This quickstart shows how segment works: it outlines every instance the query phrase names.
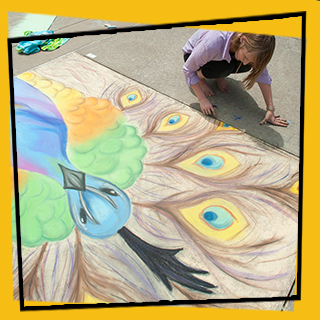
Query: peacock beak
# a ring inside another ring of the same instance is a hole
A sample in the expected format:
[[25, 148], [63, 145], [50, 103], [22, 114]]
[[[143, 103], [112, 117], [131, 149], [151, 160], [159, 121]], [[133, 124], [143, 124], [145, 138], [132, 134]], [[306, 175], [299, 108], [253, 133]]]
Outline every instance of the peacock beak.
[[86, 190], [85, 179], [85, 173], [78, 171], [72, 170], [60, 164], [59, 165], [63, 175], [64, 185], [64, 189], [72, 189], [81, 191], [85, 191]]

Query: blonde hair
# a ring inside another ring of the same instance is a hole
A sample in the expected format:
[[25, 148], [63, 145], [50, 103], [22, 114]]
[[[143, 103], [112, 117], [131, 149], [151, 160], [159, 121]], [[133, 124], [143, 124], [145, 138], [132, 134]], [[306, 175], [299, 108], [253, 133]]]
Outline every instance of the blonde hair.
[[250, 89], [254, 84], [261, 73], [264, 70], [271, 59], [275, 48], [275, 36], [257, 34], [245, 33], [239, 33], [235, 39], [233, 45], [235, 51], [239, 50], [242, 46], [241, 41], [241, 37], [245, 37], [244, 45], [248, 52], [255, 54], [255, 62], [249, 74], [242, 82], [246, 90]]

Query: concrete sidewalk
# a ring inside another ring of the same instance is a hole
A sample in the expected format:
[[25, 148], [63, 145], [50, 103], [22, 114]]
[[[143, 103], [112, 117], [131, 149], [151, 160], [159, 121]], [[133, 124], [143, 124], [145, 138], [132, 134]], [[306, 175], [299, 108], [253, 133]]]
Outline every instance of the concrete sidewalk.
[[[117, 72], [196, 109], [200, 110], [197, 99], [192, 90], [186, 85], [182, 70], [183, 62], [181, 49], [188, 39], [195, 31], [195, 29], [185, 28], [174, 28], [166, 30], [157, 30], [149, 31], [74, 37], [57, 50], [49, 52], [41, 52], [29, 55], [17, 54], [16, 45], [12, 46], [13, 68], [14, 76], [60, 57], [71, 52], [76, 52]], [[215, 81], [210, 81], [216, 95], [211, 98], [212, 103], [218, 106], [216, 112], [219, 119], [260, 139], [277, 147], [281, 148], [294, 155], [299, 156], [300, 118], [301, 47], [301, 39], [296, 38], [276, 37], [276, 49], [273, 57], [268, 67], [269, 72], [273, 80], [272, 87], [274, 104], [276, 108], [276, 113], [291, 122], [287, 128], [278, 127], [268, 124], [260, 126], [260, 122], [265, 116], [265, 103], [257, 84], [250, 91], [243, 91], [239, 85], [244, 75], [233, 75], [227, 78], [231, 88], [230, 93], [224, 95], [218, 90]], [[54, 30], [55, 34], [99, 30], [106, 30], [105, 23], [122, 28], [135, 26], [139, 24], [108, 21], [69, 18], [56, 16], [49, 29]], [[18, 26], [27, 15], [20, 13], [10, 12], [9, 17], [9, 30]], [[42, 31], [35, 26], [33, 31]]]

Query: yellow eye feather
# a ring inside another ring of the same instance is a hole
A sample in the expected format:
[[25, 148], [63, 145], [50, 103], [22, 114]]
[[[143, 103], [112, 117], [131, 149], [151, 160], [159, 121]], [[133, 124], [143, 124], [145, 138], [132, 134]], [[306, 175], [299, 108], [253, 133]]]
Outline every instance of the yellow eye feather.
[[232, 203], [223, 199], [217, 198], [213, 198], [191, 207], [181, 209], [180, 211], [186, 221], [201, 233], [206, 236], [209, 237], [224, 241], [231, 240], [238, 236], [247, 226], [248, 224], [239, 209]]
[[239, 165], [239, 163], [234, 157], [227, 153], [223, 151], [219, 150], [209, 150], [207, 151], [201, 152], [194, 156], [177, 164], [181, 168], [198, 175], [205, 177], [211, 177], [229, 174], [235, 170], [236, 170]]
[[183, 114], [178, 113], [174, 113], [167, 116], [162, 120], [159, 131], [170, 131], [178, 129], [182, 127], [188, 122], [189, 118], [190, 117]]
[[130, 92], [126, 94], [121, 97], [121, 102], [123, 106], [123, 107], [127, 107], [139, 103], [142, 99], [140, 92], [137, 90]]

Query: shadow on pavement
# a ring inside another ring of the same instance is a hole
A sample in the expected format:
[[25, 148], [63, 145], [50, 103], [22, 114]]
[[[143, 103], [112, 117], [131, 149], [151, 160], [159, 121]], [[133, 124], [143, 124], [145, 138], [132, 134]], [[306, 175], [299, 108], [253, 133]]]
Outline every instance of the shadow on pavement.
[[[273, 129], [273, 125], [269, 124], [260, 125], [260, 123], [264, 118], [266, 112], [263, 108], [266, 106], [259, 106], [249, 93], [249, 92], [242, 89], [241, 82], [228, 78], [227, 81], [230, 86], [230, 90], [229, 93], [221, 93], [218, 88], [215, 80], [207, 80], [208, 84], [214, 90], [215, 95], [209, 98], [212, 104], [216, 105], [215, 112], [216, 110], [217, 119], [222, 121], [253, 136], [277, 147], [284, 147], [284, 141], [281, 135]], [[188, 106], [201, 112], [199, 103], [193, 103]], [[190, 86], [191, 94], [195, 95], [193, 91]]]

